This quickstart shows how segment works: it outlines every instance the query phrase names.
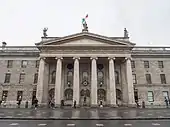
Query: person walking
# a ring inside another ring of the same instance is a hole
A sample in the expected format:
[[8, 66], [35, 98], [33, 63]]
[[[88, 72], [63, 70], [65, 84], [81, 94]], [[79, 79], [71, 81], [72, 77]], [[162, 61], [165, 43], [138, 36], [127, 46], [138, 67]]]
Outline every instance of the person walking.
[[168, 108], [168, 104], [169, 102], [167, 98], [165, 96], [165, 103], [167, 108]]

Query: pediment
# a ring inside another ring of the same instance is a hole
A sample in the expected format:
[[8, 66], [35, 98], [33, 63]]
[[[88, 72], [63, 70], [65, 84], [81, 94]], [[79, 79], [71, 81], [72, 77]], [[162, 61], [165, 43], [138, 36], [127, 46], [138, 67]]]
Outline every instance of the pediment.
[[95, 34], [89, 33], [80, 33], [76, 34], [68, 36], [57, 38], [56, 39], [54, 38], [50, 40], [49, 38], [47, 41], [41, 42], [38, 44], [36, 45], [51, 45], [68, 46], [107, 46], [116, 45], [127, 46], [131, 46], [135, 44], [132, 43], [127, 41], [119, 40], [103, 36]]

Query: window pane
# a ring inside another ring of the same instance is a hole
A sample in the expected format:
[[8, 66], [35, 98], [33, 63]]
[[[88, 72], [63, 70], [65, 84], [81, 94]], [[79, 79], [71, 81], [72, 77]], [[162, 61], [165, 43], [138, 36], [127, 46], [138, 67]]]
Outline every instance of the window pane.
[[27, 64], [27, 60], [22, 60], [21, 65], [22, 68], [26, 68]]
[[7, 64], [7, 68], [12, 68], [13, 62], [13, 60], [8, 60]]

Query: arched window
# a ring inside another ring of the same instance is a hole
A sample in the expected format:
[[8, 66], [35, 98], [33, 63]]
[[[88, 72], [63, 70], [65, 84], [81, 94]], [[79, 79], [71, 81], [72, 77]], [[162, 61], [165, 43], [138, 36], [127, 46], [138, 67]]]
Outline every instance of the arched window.
[[83, 81], [86, 80], [87, 82], [88, 78], [88, 72], [84, 71], [82, 75], [83, 77]]
[[116, 70], [115, 72], [115, 83], [118, 84], [119, 84], [119, 74]]
[[65, 99], [68, 100], [72, 100], [73, 98], [73, 90], [71, 89], [66, 89], [64, 93], [65, 95]]
[[67, 84], [70, 85], [72, 84], [73, 80], [73, 72], [72, 71], [68, 71], [67, 74]]
[[104, 83], [104, 75], [102, 71], [98, 71], [98, 83], [99, 85], [103, 85]]
[[56, 71], [53, 71], [51, 77], [51, 84], [55, 84], [56, 75]]
[[97, 93], [98, 95], [98, 100], [104, 100], [105, 102], [106, 98], [106, 91], [103, 89], [98, 89]]

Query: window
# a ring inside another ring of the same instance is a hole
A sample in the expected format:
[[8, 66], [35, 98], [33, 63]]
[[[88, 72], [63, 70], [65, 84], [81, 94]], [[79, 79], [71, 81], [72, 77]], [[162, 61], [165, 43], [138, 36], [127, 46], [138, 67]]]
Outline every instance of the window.
[[24, 91], [18, 91], [17, 94], [17, 101], [22, 100], [23, 92]]
[[148, 91], [148, 102], [154, 102], [154, 96], [153, 91]]
[[137, 74], [132, 74], [133, 78], [133, 84], [137, 84], [136, 75]]
[[166, 84], [166, 79], [165, 74], [160, 74], [161, 82], [162, 84]]
[[104, 75], [102, 71], [98, 71], [98, 83], [101, 87], [104, 83]]
[[163, 96], [165, 100], [165, 97], [168, 101], [169, 99], [169, 95], [168, 91], [163, 91]]
[[39, 68], [39, 60], [36, 60], [36, 64], [35, 67], [38, 68]]
[[144, 68], [149, 68], [149, 61], [144, 61]]
[[4, 84], [5, 83], [10, 83], [10, 79], [11, 75], [10, 73], [6, 73], [5, 78]]
[[164, 68], [163, 61], [158, 61], [158, 67], [160, 68]]
[[24, 83], [25, 75], [24, 73], [21, 73], [19, 79], [19, 83]]
[[152, 84], [151, 77], [151, 75], [149, 74], [145, 74], [147, 83], [150, 84]]
[[116, 70], [115, 72], [115, 83], [118, 84], [119, 84], [119, 74]]
[[131, 67], [134, 68], [135, 68], [135, 61], [131, 61]]
[[2, 97], [2, 101], [6, 101], [7, 99], [8, 93], [9, 92], [5, 90], [4, 92], [3, 90]]
[[7, 68], [12, 68], [13, 64], [13, 60], [8, 60], [7, 64]]
[[34, 83], [37, 83], [38, 81], [38, 73], [35, 73], [34, 76]]
[[27, 60], [22, 60], [21, 65], [22, 68], [26, 68], [28, 63]]
[[56, 76], [56, 71], [53, 71], [51, 77], [51, 84], [55, 84]]

